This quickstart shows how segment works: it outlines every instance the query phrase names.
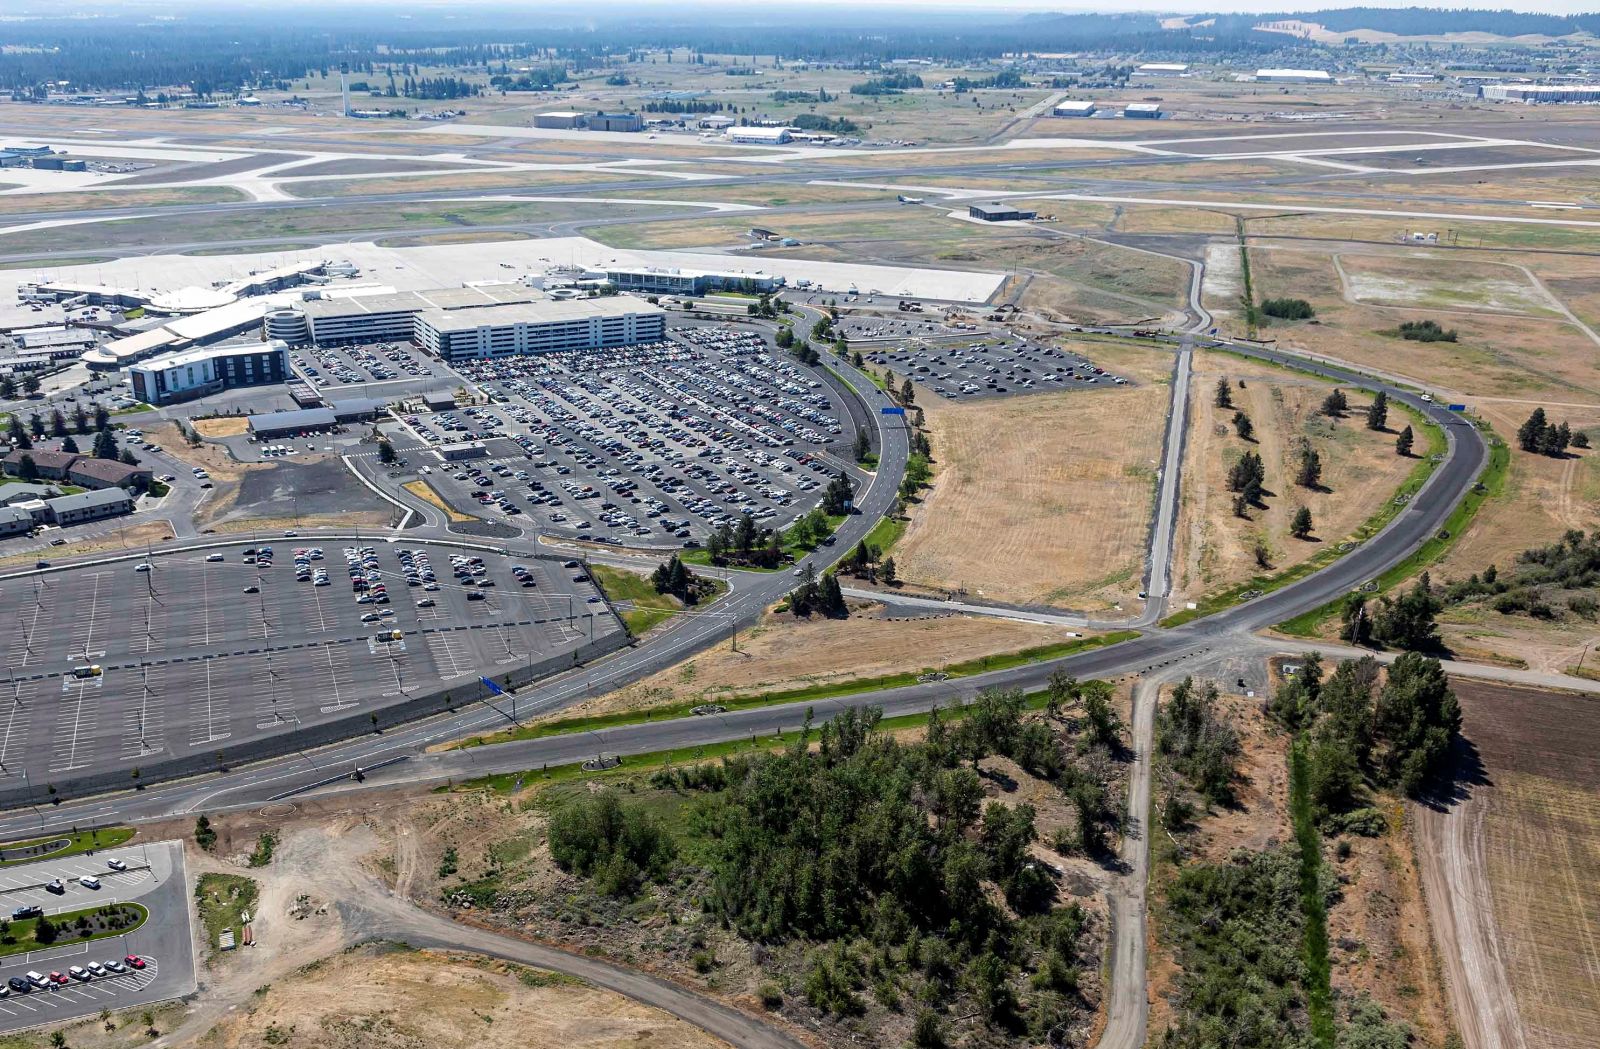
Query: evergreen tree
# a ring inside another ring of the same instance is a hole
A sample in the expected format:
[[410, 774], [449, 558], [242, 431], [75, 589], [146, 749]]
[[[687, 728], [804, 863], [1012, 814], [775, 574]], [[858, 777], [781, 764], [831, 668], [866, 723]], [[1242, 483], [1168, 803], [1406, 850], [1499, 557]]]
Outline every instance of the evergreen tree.
[[1410, 457], [1412, 453], [1414, 435], [1411, 427], [1407, 424], [1397, 437], [1395, 444], [1396, 454], [1402, 457]]
[[68, 431], [65, 415], [58, 409], [52, 409], [50, 416], [50, 430], [52, 437], [61, 438], [66, 436]]
[[92, 452], [93, 456], [99, 459], [114, 460], [118, 458], [118, 452], [115, 438], [111, 430], [101, 430], [95, 435]]
[[61, 446], [61, 451], [70, 454], [78, 454], [79, 450], [78, 446], [72, 436], [70, 435], [63, 439]]
[[1308, 538], [1313, 528], [1313, 522], [1311, 513], [1308, 508], [1302, 505], [1298, 508], [1293, 516], [1289, 531], [1293, 537], [1304, 540]]
[[20, 450], [32, 449], [33, 445], [31, 438], [22, 422], [19, 418], [13, 417], [9, 429], [10, 439], [15, 449]]
[[1379, 391], [1368, 409], [1366, 419], [1366, 425], [1369, 430], [1382, 431], [1386, 429], [1388, 407], [1387, 396], [1384, 391]]
[[18, 477], [25, 481], [37, 481], [40, 475], [37, 465], [31, 454], [24, 453], [19, 459], [17, 471]]
[[1234, 406], [1231, 397], [1231, 386], [1226, 377], [1219, 377], [1215, 391], [1215, 406], [1221, 409], [1228, 409]]
[[1299, 486], [1317, 490], [1321, 487], [1322, 467], [1319, 453], [1308, 445], [1302, 451], [1300, 463], [1296, 476], [1296, 482]]
[[1348, 408], [1348, 399], [1342, 389], [1335, 388], [1323, 401], [1320, 410], [1322, 414], [1332, 418], [1342, 418]]
[[1232, 420], [1237, 436], [1248, 441], [1253, 439], [1253, 425], [1249, 417], [1242, 411], [1236, 411]]
[[870, 453], [870, 442], [865, 429], [858, 429], [855, 438], [853, 452], [853, 456], [856, 462], [864, 462]]
[[1547, 425], [1546, 415], [1542, 407], [1536, 407], [1525, 422], [1518, 430], [1517, 435], [1519, 447], [1524, 451], [1537, 453], [1542, 451], [1544, 436]]

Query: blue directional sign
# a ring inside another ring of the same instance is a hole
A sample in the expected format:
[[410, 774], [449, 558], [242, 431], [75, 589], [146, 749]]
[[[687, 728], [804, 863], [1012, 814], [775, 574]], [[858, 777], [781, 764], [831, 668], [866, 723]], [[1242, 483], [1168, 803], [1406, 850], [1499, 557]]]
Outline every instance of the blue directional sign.
[[882, 415], [891, 416], [905, 416], [905, 409], [901, 407], [882, 407], [880, 410]]
[[1454, 412], [1464, 412], [1466, 409], [1466, 405], [1462, 404], [1451, 404], [1447, 406], [1447, 410]]
[[480, 680], [485, 687], [493, 694], [498, 695], [504, 695], [505, 691], [493, 681], [487, 677], [481, 677]]

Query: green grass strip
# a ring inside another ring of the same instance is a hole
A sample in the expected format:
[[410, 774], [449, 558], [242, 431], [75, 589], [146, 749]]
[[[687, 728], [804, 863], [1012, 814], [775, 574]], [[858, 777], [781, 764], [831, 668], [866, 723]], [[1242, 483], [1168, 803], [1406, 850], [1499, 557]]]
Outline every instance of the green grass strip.
[[[1376, 594], [1385, 593], [1441, 558], [1466, 531], [1484, 503], [1503, 494], [1510, 461], [1509, 446], [1497, 438], [1485, 422], [1479, 428], [1484, 430], [1490, 443], [1489, 458], [1476, 484], [1460, 502], [1441, 528], [1408, 556], [1378, 575]], [[1279, 631], [1299, 637], [1316, 638], [1325, 622], [1340, 612], [1344, 601], [1342, 597], [1276, 625]]]
[[[1218, 612], [1242, 602], [1247, 594], [1258, 591], [1263, 594], [1277, 590], [1320, 571], [1374, 536], [1411, 504], [1409, 497], [1403, 504], [1395, 501], [1400, 495], [1415, 496], [1439, 465], [1432, 457], [1443, 452], [1446, 446], [1442, 429], [1408, 406], [1394, 403], [1393, 408], [1403, 411], [1411, 417], [1427, 442], [1426, 451], [1391, 497], [1340, 543], [1327, 544], [1313, 557], [1278, 573], [1258, 575], [1219, 592], [1201, 598], [1194, 609], [1184, 609], [1161, 620], [1162, 627], [1173, 627]], [[1356, 544], [1342, 551], [1338, 548], [1345, 543]]]
[[877, 549], [881, 555], [887, 555], [895, 544], [904, 534], [908, 525], [907, 520], [885, 517], [877, 523], [864, 539], [868, 547]]
[[[785, 532], [781, 549], [793, 559], [798, 560], [815, 551], [822, 543], [808, 544], [790, 540]], [[687, 565], [712, 567], [709, 550], [703, 548], [681, 550], [679, 557]], [[786, 570], [787, 566], [780, 566], [769, 569], [755, 566], [729, 565], [739, 570], [757, 572], [774, 572]], [[827, 520], [830, 535], [836, 531], [846, 518], [842, 515], [828, 515]]]
[[1331, 988], [1331, 967], [1326, 902], [1320, 887], [1321, 856], [1321, 838], [1312, 817], [1309, 789], [1309, 775], [1303, 751], [1304, 739], [1297, 736], [1289, 752], [1290, 803], [1295, 839], [1299, 854], [1299, 896], [1305, 923], [1302, 952], [1306, 973], [1307, 1010], [1313, 1039], [1325, 1049], [1336, 1049], [1336, 1030]]
[[[131, 839], [135, 832], [131, 827], [108, 827], [81, 831], [65, 834], [0, 844], [0, 867], [4, 867], [33, 862], [43, 859], [57, 859], [121, 845]], [[40, 852], [30, 851], [37, 847], [48, 845], [65, 840], [67, 845], [57, 850]], [[30, 850], [25, 856], [15, 856], [16, 850]]]
[[[107, 903], [46, 916], [57, 931], [57, 937], [47, 944], [37, 941], [36, 934], [39, 918], [11, 920], [7, 931], [0, 939], [0, 958], [52, 947], [62, 947], [125, 934], [140, 928], [149, 918], [148, 908], [136, 903]], [[93, 919], [112, 909], [119, 909], [134, 916], [128, 923], [115, 928], [107, 927], [95, 930], [92, 924], [88, 936], [74, 926], [79, 917]]]
[[[906, 687], [916, 684], [925, 671], [909, 671], [739, 697], [720, 698], [703, 696], [694, 700], [599, 715], [570, 717], [524, 725], [487, 736], [460, 741], [447, 749], [458, 749], [633, 725], [691, 716], [694, 707], [712, 703], [733, 711], [790, 703], [822, 701], [865, 692]], [[1081, 638], [977, 658], [937, 669], [947, 678], [954, 679], [1057, 658], [1138, 638], [1138, 631], [1123, 630], [1096, 637]]]
[[[513, 793], [535, 778], [547, 784], [577, 779], [602, 781], [627, 778], [643, 772], [671, 765], [691, 764], [747, 753], [772, 750], [797, 739], [800, 734], [798, 729], [775, 734], [632, 755], [616, 768], [591, 772], [583, 769], [581, 762], [518, 772], [495, 774], [453, 782], [434, 788], [433, 793], [486, 789], [502, 794]], [[878, 731], [893, 732], [925, 726], [929, 718], [925, 712], [882, 718], [878, 725]], [[1025, 708], [1031, 710], [1045, 709], [1048, 693], [1041, 691], [1025, 696]], [[959, 720], [966, 716], [967, 708], [942, 708], [940, 713], [949, 720]]]

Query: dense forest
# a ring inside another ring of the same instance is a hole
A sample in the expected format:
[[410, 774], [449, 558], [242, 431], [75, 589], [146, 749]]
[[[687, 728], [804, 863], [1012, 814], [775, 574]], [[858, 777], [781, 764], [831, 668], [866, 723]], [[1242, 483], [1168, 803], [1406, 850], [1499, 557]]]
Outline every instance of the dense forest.
[[[571, 800], [553, 814], [548, 840], [554, 862], [601, 893], [628, 898], [672, 891], [674, 885], [693, 884], [700, 908], [747, 941], [804, 961], [783, 982], [817, 1012], [843, 1021], [868, 1013], [870, 1003], [913, 1022], [912, 1044], [933, 1049], [977, 1023], [986, 1036], [1052, 1040], [1092, 1018], [1098, 959], [1091, 918], [1060, 886], [1061, 872], [1037, 857], [1036, 842], [1064, 855], [1107, 856], [1110, 830], [1120, 824], [1109, 772], [1123, 758], [1122, 727], [1111, 706], [1109, 686], [1059, 677], [1052, 682], [1045, 716], [1031, 714], [1020, 691], [982, 693], [956, 717], [934, 711], [923, 740], [907, 743], [879, 730], [879, 711], [848, 710], [778, 752], [663, 770], [651, 776], [650, 787], [680, 795], [689, 808], [679, 842], [650, 813], [609, 792]], [[1041, 813], [1029, 802], [986, 799], [1016, 775], [991, 766], [1003, 756], [1058, 792], [1078, 818], [1041, 841]]]

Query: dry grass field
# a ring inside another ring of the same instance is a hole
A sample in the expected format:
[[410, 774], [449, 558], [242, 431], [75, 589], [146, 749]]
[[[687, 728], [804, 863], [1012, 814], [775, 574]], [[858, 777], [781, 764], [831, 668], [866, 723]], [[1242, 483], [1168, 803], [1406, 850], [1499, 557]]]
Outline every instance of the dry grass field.
[[[1333, 259], [1336, 250], [1344, 268], [1399, 265], [1384, 258], [1357, 257], [1339, 245], [1320, 250], [1288, 249], [1253, 241], [1249, 255], [1256, 302], [1283, 296], [1306, 298], [1315, 308], [1318, 316], [1307, 322], [1268, 320], [1261, 337], [1275, 339], [1285, 348], [1326, 355], [1414, 379], [1435, 389], [1454, 391], [1474, 400], [1479, 395], [1509, 397], [1551, 397], [1562, 400], [1600, 398], [1600, 351], [1586, 335], [1551, 312], [1541, 316], [1499, 315], [1482, 310], [1384, 306], [1350, 302], [1342, 295], [1340, 275]], [[1404, 340], [1392, 334], [1402, 321], [1430, 319], [1458, 333], [1458, 342], [1424, 343]], [[1242, 330], [1242, 319], [1236, 316], [1229, 327]], [[1521, 274], [1498, 266], [1499, 273]]]
[[1130, 387], [1020, 396], [951, 403], [931, 394], [923, 398], [936, 461], [934, 486], [911, 511], [911, 524], [894, 551], [899, 575], [913, 584], [1010, 602], [1096, 608], [1135, 601], [1141, 585], [1152, 500], [1169, 395], [1165, 355], [1089, 347], [1086, 353], [1097, 363], [1139, 380]]
[[700, 699], [709, 700], [839, 683], [853, 679], [932, 669], [988, 655], [1000, 654], [1071, 639], [1063, 629], [984, 616], [955, 615], [912, 619], [884, 619], [881, 605], [856, 602], [849, 620], [801, 619], [785, 614], [769, 614], [759, 625], [739, 635], [737, 652], [728, 638], [684, 662], [627, 687], [563, 711], [561, 716], [608, 713]]
[[[1389, 499], [1417, 462], [1394, 454], [1394, 436], [1410, 420], [1393, 408], [1386, 433], [1366, 429], [1364, 412], [1371, 398], [1347, 388], [1352, 412], [1335, 422], [1317, 412], [1322, 400], [1334, 387], [1312, 378], [1202, 351], [1196, 354], [1192, 376], [1189, 429], [1174, 560], [1174, 600], [1194, 600], [1263, 572], [1253, 554], [1259, 540], [1267, 545], [1273, 570], [1295, 565], [1348, 535]], [[1266, 471], [1267, 509], [1251, 508], [1248, 520], [1234, 516], [1226, 480], [1227, 472], [1246, 450], [1262, 456]], [[1293, 484], [1300, 440], [1308, 441], [1322, 458], [1324, 489], [1316, 492]], [[1315, 525], [1312, 541], [1291, 538], [1288, 527], [1298, 505], [1310, 509]], [[1248, 443], [1236, 435], [1231, 421], [1236, 410], [1243, 411], [1254, 424], [1254, 440]], [[1216, 407], [1216, 382], [1224, 376], [1232, 385], [1233, 410]], [[1418, 437], [1418, 451], [1425, 449], [1425, 438]]]
[[0, 197], [0, 214], [134, 207], [162, 207], [178, 205], [233, 202], [241, 202], [249, 199], [240, 191], [227, 186], [210, 185], [202, 186], [144, 189], [106, 190], [15, 195]]
[[307, 966], [298, 977], [271, 985], [191, 1045], [231, 1049], [264, 1045], [337, 1049], [453, 1049], [714, 1049], [725, 1044], [676, 1018], [573, 979], [472, 955], [366, 945]]
[[1488, 782], [1471, 788], [1487, 796], [1487, 815], [1483, 830], [1494, 912], [1528, 1046], [1543, 1049], [1586, 1049], [1600, 1029], [1600, 776], [1599, 701], [1591, 696], [1531, 691], [1458, 679], [1453, 683], [1464, 710], [1464, 733], [1475, 745]]
[[1542, 316], [1559, 315], [1550, 300], [1515, 266], [1482, 260], [1463, 260], [1458, 253], [1448, 256], [1405, 249], [1380, 255], [1333, 255], [1346, 299], [1359, 304], [1404, 307], [1436, 311], [1476, 310]]
[[298, 181], [286, 183], [284, 189], [292, 196], [303, 198], [331, 198], [370, 194], [505, 188], [510, 189], [534, 188], [555, 185], [567, 186], [602, 185], [637, 177], [614, 173], [585, 170], [491, 171], [475, 169], [469, 171], [390, 178], [379, 177]]

